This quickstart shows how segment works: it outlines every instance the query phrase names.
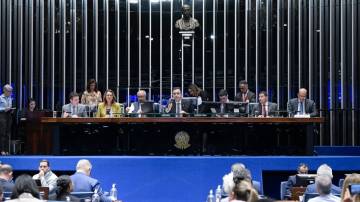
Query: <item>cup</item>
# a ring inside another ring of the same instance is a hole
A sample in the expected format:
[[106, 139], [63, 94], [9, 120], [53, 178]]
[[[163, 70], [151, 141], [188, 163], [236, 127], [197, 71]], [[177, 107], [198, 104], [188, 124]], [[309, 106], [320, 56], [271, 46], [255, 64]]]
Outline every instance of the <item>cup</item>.
[[57, 111], [53, 111], [53, 118], [56, 118], [57, 116]]

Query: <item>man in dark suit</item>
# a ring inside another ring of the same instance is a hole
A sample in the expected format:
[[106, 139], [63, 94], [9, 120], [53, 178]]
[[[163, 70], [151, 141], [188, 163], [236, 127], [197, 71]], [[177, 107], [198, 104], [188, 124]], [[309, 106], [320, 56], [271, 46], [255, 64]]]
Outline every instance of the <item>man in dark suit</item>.
[[146, 91], [142, 90], [139, 90], [137, 93], [137, 102], [135, 102], [131, 103], [130, 107], [127, 107], [126, 109], [127, 113], [142, 113], [142, 110], [140, 108], [141, 103], [147, 102], [146, 101]]
[[172, 93], [172, 97], [169, 102], [167, 107], [165, 110], [166, 113], [179, 114], [185, 114], [192, 113], [193, 111], [193, 107], [190, 101], [182, 99], [181, 89], [178, 87], [174, 87]]
[[[286, 184], [285, 191], [286, 197], [290, 199], [291, 197], [291, 191], [292, 187], [296, 184], [296, 175], [291, 175], [291, 177], [290, 175]], [[308, 174], [308, 170], [309, 170], [307, 165], [303, 163], [300, 163], [298, 167], [297, 172], [299, 174]]]
[[70, 95], [70, 103], [62, 106], [62, 117], [66, 118], [69, 117], [75, 118], [80, 117], [86, 117], [88, 116], [85, 105], [79, 104], [79, 96], [76, 92], [72, 92]]
[[239, 82], [239, 86], [240, 90], [235, 97], [235, 101], [244, 102], [256, 102], [256, 97], [255, 93], [254, 93], [248, 89], [248, 84], [246, 80], [243, 80]]
[[91, 163], [87, 160], [86, 159], [82, 159], [78, 161], [76, 168], [76, 173], [71, 176], [71, 178], [73, 185], [73, 192], [93, 192], [97, 189], [97, 192], [100, 197], [100, 201], [103, 202], [111, 202], [112, 200], [104, 195], [103, 191], [98, 180], [90, 177], [90, 175], [92, 167]]
[[15, 184], [11, 181], [13, 177], [12, 175], [13, 173], [12, 167], [11, 166], [7, 164], [2, 164], [0, 168], [0, 185], [3, 189], [4, 192], [12, 192], [14, 185]]
[[226, 113], [230, 113], [230, 112], [227, 108], [226, 103], [228, 103], [231, 101], [228, 98], [228, 93], [225, 89], [221, 89], [218, 94], [219, 98], [220, 106], [220, 108], [216, 109], [217, 113], [222, 113], [220, 114]]
[[253, 107], [252, 114], [257, 117], [268, 117], [275, 116], [275, 112], [278, 110], [278, 107], [276, 103], [268, 102], [268, 95], [266, 91], [261, 91], [259, 94], [259, 104], [257, 104]]
[[298, 114], [310, 114], [311, 118], [312, 117], [318, 116], [317, 115], [316, 105], [314, 101], [309, 99], [306, 99], [307, 94], [307, 90], [304, 88], [300, 88], [297, 95], [299, 97], [295, 98], [294, 98], [288, 101], [287, 105], [287, 109], [288, 113], [293, 115]]

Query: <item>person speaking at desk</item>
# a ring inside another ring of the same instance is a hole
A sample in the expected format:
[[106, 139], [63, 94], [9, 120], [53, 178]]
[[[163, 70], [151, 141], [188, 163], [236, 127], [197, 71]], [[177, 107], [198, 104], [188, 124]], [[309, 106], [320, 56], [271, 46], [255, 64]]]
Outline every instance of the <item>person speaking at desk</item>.
[[165, 110], [166, 113], [179, 114], [183, 115], [184, 114], [192, 113], [193, 112], [193, 108], [190, 101], [182, 99], [181, 89], [178, 87], [174, 87], [172, 93], [172, 97], [170, 100], [168, 105]]
[[287, 110], [290, 115], [301, 114], [299, 115], [310, 114], [311, 117], [316, 117], [317, 115], [316, 105], [314, 101], [306, 98], [307, 96], [307, 90], [304, 88], [300, 88], [297, 95], [299, 97], [291, 99], [290, 99], [287, 104]]
[[99, 103], [97, 112], [96, 117], [102, 117], [109, 118], [116, 117], [120, 117], [121, 109], [123, 106], [120, 104], [116, 102], [116, 98], [114, 92], [111, 90], [109, 89], [105, 91], [103, 101], [105, 102]]
[[75, 93], [77, 92], [71, 92], [69, 98], [70, 96], [70, 103], [63, 106], [62, 109], [62, 117], [65, 118], [74, 118], [83, 117], [87, 117], [87, 114], [85, 105], [79, 104], [79, 94]]
[[268, 95], [266, 91], [261, 91], [259, 94], [259, 104], [255, 105], [253, 109], [252, 114], [256, 117], [270, 117], [275, 115], [275, 111], [276, 112], [278, 107], [276, 103], [268, 102]]
[[141, 108], [142, 103], [145, 103], [147, 101], [146, 98], [146, 91], [144, 90], [139, 90], [137, 93], [137, 100], [139, 101], [131, 103], [130, 107], [127, 107], [126, 110], [127, 113], [139, 113], [139, 114], [143, 113], [142, 109]]

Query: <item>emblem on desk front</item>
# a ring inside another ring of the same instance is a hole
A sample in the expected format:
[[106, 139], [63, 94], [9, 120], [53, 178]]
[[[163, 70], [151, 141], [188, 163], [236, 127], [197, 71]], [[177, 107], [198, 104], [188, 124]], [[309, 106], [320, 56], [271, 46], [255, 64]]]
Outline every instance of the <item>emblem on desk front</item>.
[[176, 132], [175, 139], [176, 144], [174, 146], [179, 149], [184, 150], [190, 147], [191, 145], [189, 144], [190, 138], [189, 134], [185, 131], [181, 131], [177, 133]]

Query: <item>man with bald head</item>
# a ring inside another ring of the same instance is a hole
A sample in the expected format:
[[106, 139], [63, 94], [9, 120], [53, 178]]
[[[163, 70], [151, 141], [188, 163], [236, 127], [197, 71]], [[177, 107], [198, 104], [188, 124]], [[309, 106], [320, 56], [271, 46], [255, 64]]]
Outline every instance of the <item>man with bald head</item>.
[[318, 116], [317, 115], [316, 105], [314, 101], [306, 98], [307, 96], [307, 90], [304, 88], [300, 88], [297, 95], [299, 97], [295, 98], [294, 98], [288, 101], [287, 105], [287, 109], [288, 113], [293, 115], [297, 114], [301, 115], [310, 114], [311, 118], [312, 117]]
[[146, 91], [142, 90], [139, 90], [137, 93], [137, 102], [135, 102], [131, 103], [130, 107], [127, 107], [126, 109], [127, 113], [139, 113], [139, 114], [143, 113], [143, 110], [141, 108], [141, 104], [146, 102], [147, 101], [146, 98]]
[[103, 202], [111, 202], [112, 200], [104, 195], [103, 191], [98, 180], [91, 177], [90, 176], [92, 168], [92, 166], [89, 160], [85, 159], [80, 159], [82, 160], [79, 160], [76, 166], [76, 173], [71, 176], [72, 184], [73, 182], [73, 191], [76, 192], [93, 192], [97, 189], [97, 192], [100, 197], [100, 201]]

